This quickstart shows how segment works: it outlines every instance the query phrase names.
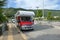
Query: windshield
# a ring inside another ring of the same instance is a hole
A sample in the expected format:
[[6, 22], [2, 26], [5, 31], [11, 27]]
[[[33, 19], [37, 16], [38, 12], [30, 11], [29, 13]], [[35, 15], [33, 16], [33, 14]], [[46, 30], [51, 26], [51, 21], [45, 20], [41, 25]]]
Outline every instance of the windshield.
[[21, 21], [31, 21], [31, 17], [29, 17], [23, 16], [22, 18], [21, 16]]

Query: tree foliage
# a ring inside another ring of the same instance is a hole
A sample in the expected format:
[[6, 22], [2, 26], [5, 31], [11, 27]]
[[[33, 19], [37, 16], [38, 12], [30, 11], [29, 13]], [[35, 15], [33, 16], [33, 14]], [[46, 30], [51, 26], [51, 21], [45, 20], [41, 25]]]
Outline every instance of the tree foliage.
[[6, 0], [2, 0], [1, 2], [0, 0], [0, 8], [6, 4]]
[[35, 14], [37, 18], [38, 17], [42, 17], [42, 10], [36, 10]]
[[4, 1], [0, 1], [0, 23], [5, 21], [6, 19], [6, 17], [2, 14], [3, 12], [2, 8], [5, 4], [6, 0], [2, 0]]
[[50, 12], [48, 12], [47, 17], [47, 19], [51, 19], [52, 15], [51, 17], [52, 13]]

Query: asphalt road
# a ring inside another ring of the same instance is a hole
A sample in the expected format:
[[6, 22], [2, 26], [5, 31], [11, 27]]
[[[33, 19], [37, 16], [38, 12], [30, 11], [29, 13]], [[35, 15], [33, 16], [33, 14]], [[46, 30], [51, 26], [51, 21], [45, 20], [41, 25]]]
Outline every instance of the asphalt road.
[[54, 27], [53, 25], [57, 25], [60, 24], [60, 22], [54, 22], [42, 21], [35, 21], [34, 26], [34, 31], [23, 31], [23, 32], [27, 37], [28, 40], [60, 40], [60, 29]]
[[[60, 24], [60, 22], [56, 22], [46, 21], [36, 21], [35, 19], [34, 24], [34, 28], [33, 26], [34, 30], [32, 31], [21, 31], [22, 33], [17, 33], [19, 32], [16, 27], [15, 23], [10, 23], [10, 27], [8, 32], [7, 30], [6, 34], [4, 31], [3, 36], [2, 40], [6, 40], [10, 39], [11, 40], [11, 37], [12, 39], [13, 40], [23, 40], [22, 37], [25, 39], [30, 40], [60, 40], [60, 28], [59, 30]], [[57, 28], [58, 25], [59, 27]], [[22, 34], [23, 36], [20, 35]], [[57, 27], [55, 27], [55, 26], [56, 26]], [[11, 36], [12, 34], [12, 37]], [[25, 36], [24, 37], [24, 35], [25, 35]]]

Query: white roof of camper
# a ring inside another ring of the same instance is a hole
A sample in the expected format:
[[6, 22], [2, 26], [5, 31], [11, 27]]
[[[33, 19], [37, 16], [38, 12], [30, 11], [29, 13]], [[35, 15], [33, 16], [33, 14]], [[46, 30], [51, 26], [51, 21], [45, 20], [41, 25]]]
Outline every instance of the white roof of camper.
[[32, 11], [19, 11], [15, 14], [18, 14], [15, 16], [35, 16], [34, 12]]

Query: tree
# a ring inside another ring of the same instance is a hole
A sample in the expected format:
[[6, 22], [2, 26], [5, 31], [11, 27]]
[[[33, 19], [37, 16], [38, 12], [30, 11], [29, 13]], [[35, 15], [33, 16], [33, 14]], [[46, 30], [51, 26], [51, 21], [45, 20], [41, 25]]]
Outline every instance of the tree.
[[3, 12], [2, 8], [3, 9], [2, 7], [6, 4], [6, 2], [5, 4], [6, 0], [0, 0], [0, 23], [5, 21], [6, 19], [6, 17], [2, 14]]
[[47, 17], [47, 19], [51, 19], [52, 15], [51, 17], [52, 13], [50, 12], [48, 12]]
[[42, 11], [40, 10], [36, 10], [39, 12], [36, 13], [36, 17], [42, 17]]
[[42, 17], [42, 10], [38, 10], [38, 13], [39, 17]]
[[6, 4], [6, 0], [0, 0], [0, 8]]

